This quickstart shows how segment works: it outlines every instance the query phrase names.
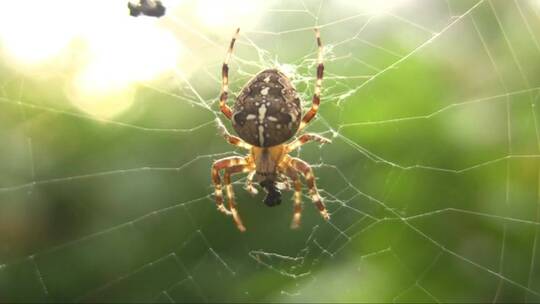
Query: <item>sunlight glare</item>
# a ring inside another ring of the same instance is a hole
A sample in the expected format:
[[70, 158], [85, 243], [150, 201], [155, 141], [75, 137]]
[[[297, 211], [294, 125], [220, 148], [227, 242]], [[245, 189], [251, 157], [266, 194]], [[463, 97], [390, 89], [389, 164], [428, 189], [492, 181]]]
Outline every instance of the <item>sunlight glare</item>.
[[77, 76], [74, 80], [68, 91], [68, 96], [76, 106], [82, 110], [95, 116], [106, 119], [111, 117], [128, 109], [132, 104], [134, 100], [134, 88], [123, 80], [117, 79], [114, 80], [101, 78], [102, 72], [98, 69], [95, 70], [90, 68]]
[[123, 79], [128, 82], [143, 81], [148, 81], [154, 78], [163, 72], [174, 69], [178, 58], [181, 54], [180, 44], [175, 38], [172, 33], [163, 30], [153, 24], [140, 22], [132, 24], [118, 24], [113, 28], [108, 31], [97, 31], [88, 36], [87, 39], [92, 65], [101, 67], [104, 78], [110, 77], [114, 79]]
[[530, 0], [530, 3], [533, 9], [537, 11], [540, 11], [540, 0]]
[[[162, 19], [142, 17], [134, 18], [128, 15], [127, 1], [93, 0], [57, 0], [53, 1], [39, 0], [2, 1], [0, 13], [0, 45], [5, 51], [9, 64], [30, 72], [35, 68], [45, 69], [45, 73], [52, 75], [59, 67], [68, 79], [66, 87], [68, 97], [75, 106], [93, 115], [104, 117], [111, 117], [129, 108], [133, 101], [134, 84], [150, 81], [179, 68], [183, 47], [173, 33], [174, 28], [167, 28], [166, 18]], [[254, 0], [232, 0], [228, 1], [214, 0], [172, 0], [167, 9], [172, 19], [175, 13], [186, 14], [190, 26], [210, 29], [214, 32], [225, 31], [230, 32], [228, 26], [234, 27], [239, 26], [248, 29], [257, 23], [263, 11], [270, 1]], [[57, 64], [57, 59], [66, 65]]]
[[[119, 22], [108, 30], [97, 29], [92, 32], [88, 32], [86, 38], [90, 54], [88, 62], [77, 75], [74, 80], [72, 88], [72, 100], [77, 106], [86, 111], [99, 116], [112, 116], [128, 108], [133, 103], [133, 84], [140, 82], [149, 81], [168, 71], [172, 71], [176, 67], [181, 51], [179, 43], [171, 33], [160, 28], [153, 23], [142, 19], [141, 22], [123, 24]], [[90, 104], [93, 99], [94, 106]]]
[[374, 15], [380, 15], [385, 13], [391, 10], [404, 5], [412, 0], [365, 0], [363, 1], [355, 1], [356, 6], [362, 10]]
[[218, 28], [233, 24], [241, 27], [250, 26], [257, 21], [258, 17], [262, 13], [262, 9], [268, 1], [264, 2], [259, 0], [231, 0], [227, 1], [217, 0], [200, 0], [196, 2], [195, 14], [202, 23], [209, 27]]
[[75, 20], [68, 14], [64, 12], [74, 9], [74, 1], [66, 0], [46, 1], [18, 0], [16, 1], [3, 1], [1, 5], [0, 14], [0, 44], [10, 58], [14, 59], [16, 64], [30, 65], [35, 65], [40, 64], [60, 54], [68, 45], [72, 40], [76, 34], [76, 30], [73, 26]]
[[0, 12], [0, 39], [1, 45], [9, 59], [8, 63], [31, 72], [45, 63], [56, 63], [47, 65], [47, 73], [52, 74], [57, 66], [55, 59], [60, 57], [70, 65], [74, 74], [69, 85], [68, 96], [75, 105], [88, 113], [104, 117], [112, 116], [128, 108], [133, 100], [133, 85], [138, 82], [151, 80], [166, 72], [176, 69], [180, 53], [180, 45], [172, 33], [160, 25], [158, 19], [150, 18], [135, 18], [129, 17], [126, 2], [103, 0], [84, 1], [80, 0], [58, 0], [52, 1], [32, 0], [3, 1]]

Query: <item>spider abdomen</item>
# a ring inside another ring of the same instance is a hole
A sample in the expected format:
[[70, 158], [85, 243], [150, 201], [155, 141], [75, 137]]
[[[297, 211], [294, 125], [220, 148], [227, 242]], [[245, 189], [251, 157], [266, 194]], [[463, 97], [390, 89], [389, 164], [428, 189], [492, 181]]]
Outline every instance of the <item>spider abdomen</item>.
[[232, 118], [233, 126], [237, 134], [245, 141], [252, 145], [260, 147], [269, 147], [278, 145], [285, 142], [294, 136], [298, 129], [301, 121], [301, 103], [295, 88], [287, 77], [281, 72], [275, 69], [269, 69], [261, 72], [254, 77], [241, 91], [234, 105]]

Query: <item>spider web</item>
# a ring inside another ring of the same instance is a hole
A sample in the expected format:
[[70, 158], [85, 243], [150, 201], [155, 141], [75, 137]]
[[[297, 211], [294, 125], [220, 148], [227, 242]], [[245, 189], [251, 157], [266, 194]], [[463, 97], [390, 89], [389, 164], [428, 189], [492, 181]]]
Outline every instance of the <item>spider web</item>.
[[217, 105], [220, 64], [233, 29], [215, 34], [192, 27], [174, 14], [166, 16], [181, 37], [197, 43], [190, 53], [204, 52], [208, 59], [190, 74], [177, 70], [171, 79], [139, 85], [136, 102], [129, 111], [114, 119], [97, 118], [75, 110], [61, 93], [50, 90], [53, 80], [35, 79], [4, 68], [0, 97], [0, 173], [0, 301], [143, 301], [166, 302], [216, 301], [435, 301], [540, 302], [540, 272], [538, 242], [540, 231], [540, 132], [538, 119], [540, 48], [540, 8], [536, 1], [479, 0], [475, 1], [411, 1], [399, 7], [373, 12], [361, 1], [274, 1], [265, 7], [257, 26], [242, 31], [231, 65], [231, 90], [236, 93], [260, 69], [277, 66], [289, 73], [308, 107], [315, 79], [316, 51], [312, 27], [321, 28], [326, 69], [320, 113], [307, 130], [332, 138], [332, 145], [307, 145], [295, 154], [314, 166], [318, 184], [332, 218], [325, 224], [305, 195], [302, 228], [291, 231], [288, 227], [293, 211], [287, 194], [280, 208], [264, 207], [261, 194], [254, 198], [241, 189], [246, 177], [236, 177], [235, 184], [239, 210], [249, 231], [241, 235], [230, 220], [215, 210], [209, 175], [210, 164], [218, 158], [245, 153], [226, 144], [216, 131], [215, 119], [223, 119]]

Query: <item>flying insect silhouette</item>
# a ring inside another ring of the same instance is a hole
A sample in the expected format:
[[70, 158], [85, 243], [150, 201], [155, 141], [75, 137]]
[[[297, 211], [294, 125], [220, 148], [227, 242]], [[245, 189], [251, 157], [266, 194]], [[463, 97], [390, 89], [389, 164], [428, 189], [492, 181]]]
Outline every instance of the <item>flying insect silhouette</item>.
[[136, 17], [142, 14], [147, 16], [154, 17], [158, 18], [164, 15], [166, 10], [165, 6], [158, 0], [139, 0], [139, 4], [135, 4], [131, 2], [128, 2], [128, 7], [130, 11], [130, 16]]

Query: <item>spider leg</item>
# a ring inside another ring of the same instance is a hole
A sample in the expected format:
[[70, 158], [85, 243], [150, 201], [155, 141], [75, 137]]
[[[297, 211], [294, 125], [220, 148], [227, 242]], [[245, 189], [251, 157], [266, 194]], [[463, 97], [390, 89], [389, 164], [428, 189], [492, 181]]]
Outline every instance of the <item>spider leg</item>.
[[319, 195], [315, 180], [315, 176], [311, 167], [304, 161], [298, 158], [289, 158], [289, 165], [304, 176], [312, 200], [315, 205], [319, 211], [321, 215], [325, 220], [329, 220], [330, 216], [324, 204], [320, 195]]
[[307, 133], [294, 140], [294, 141], [287, 145], [287, 152], [290, 152], [311, 141], [315, 141], [320, 143], [321, 144], [331, 143], [331, 140], [328, 139], [317, 134], [309, 133]]
[[239, 165], [232, 167], [226, 168], [223, 178], [225, 187], [227, 192], [227, 196], [229, 209], [232, 215], [236, 225], [239, 230], [243, 232], [247, 230], [246, 229], [242, 222], [237, 210], [236, 205], [233, 187], [231, 183], [231, 175], [233, 174], [250, 171], [248, 165]]
[[216, 122], [218, 130], [223, 137], [224, 137], [226, 141], [232, 145], [240, 147], [249, 150], [253, 147], [249, 144], [244, 141], [240, 138], [229, 133], [221, 121], [217, 118], [216, 117]]
[[222, 68], [222, 86], [220, 98], [220, 108], [223, 114], [230, 120], [232, 116], [232, 112], [230, 108], [226, 103], [228, 96], [228, 74], [229, 68], [228, 64], [232, 55], [233, 50], [236, 39], [237, 40], [240, 29], [238, 28], [235, 33], [230, 43]]
[[294, 181], [294, 186], [295, 190], [294, 195], [294, 208], [293, 219], [291, 224], [291, 228], [295, 229], [299, 227], [300, 225], [301, 220], [302, 204], [302, 188], [301, 190], [302, 185], [300, 179], [297, 177]]
[[290, 191], [292, 188], [290, 182], [287, 180], [283, 181], [276, 181], [275, 184], [277, 189], [281, 191]]
[[315, 29], [318, 49], [317, 63], [318, 61], [317, 72], [317, 76], [315, 88], [314, 93], [312, 100], [312, 106], [309, 111], [305, 114], [299, 127], [299, 130], [303, 129], [317, 114], [320, 102], [320, 97], [322, 85], [324, 67], [323, 63], [322, 50], [322, 43], [320, 37], [320, 32], [318, 28]]
[[298, 174], [297, 170], [290, 166], [289, 163], [291, 158], [287, 155], [283, 164], [280, 168], [281, 172], [291, 180], [294, 184], [294, 197], [293, 218], [291, 224], [291, 228], [294, 229], [298, 228], [300, 226], [302, 207], [302, 184]]
[[246, 181], [245, 188], [251, 195], [255, 195], [258, 194], [258, 190], [254, 187], [253, 183], [253, 179], [255, 175], [256, 171], [251, 171], [246, 178]]
[[223, 204], [223, 192], [221, 180], [220, 175], [220, 171], [232, 167], [240, 165], [245, 165], [248, 161], [243, 158], [235, 156], [236, 157], [229, 157], [225, 158], [215, 161], [212, 167], [211, 173], [212, 181], [214, 185], [215, 189], [215, 196], [217, 208], [220, 211], [228, 215], [232, 215], [232, 212], [226, 209]]

